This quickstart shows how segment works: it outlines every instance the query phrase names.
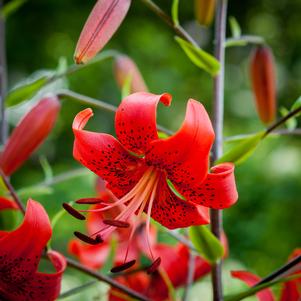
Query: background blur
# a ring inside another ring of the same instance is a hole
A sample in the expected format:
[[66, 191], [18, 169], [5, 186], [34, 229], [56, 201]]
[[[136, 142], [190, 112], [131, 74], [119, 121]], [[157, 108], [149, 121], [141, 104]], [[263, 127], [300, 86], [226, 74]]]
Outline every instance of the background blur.
[[[264, 276], [284, 263], [293, 249], [301, 246], [300, 226], [301, 200], [301, 136], [283, 136], [266, 139], [251, 158], [236, 168], [236, 177], [240, 197], [236, 206], [224, 211], [224, 224], [230, 245], [229, 266], [236, 265]], [[117, 33], [105, 48], [115, 49], [128, 55], [137, 63], [152, 93], [170, 92], [174, 97], [171, 108], [159, 107], [158, 122], [174, 131], [179, 127], [183, 118], [187, 99], [191, 97], [203, 102], [211, 113], [212, 89], [212, 80], [208, 74], [193, 65], [174, 41], [174, 33], [138, 0], [134, 0], [129, 13]], [[55, 69], [60, 58], [65, 57], [69, 65], [73, 63], [73, 52], [82, 27], [95, 1], [67, 0], [28, 0], [7, 22], [7, 56], [10, 87], [37, 70], [44, 69]], [[301, 0], [246, 0], [242, 1], [229, 1], [229, 14], [236, 17], [242, 28], [243, 33], [262, 35], [274, 51], [277, 66], [278, 104], [289, 108], [300, 95], [301, 80]], [[249, 57], [252, 46], [228, 48], [226, 54], [225, 136], [251, 133], [263, 128], [256, 115], [249, 79]], [[33, 185], [43, 180], [43, 174], [39, 161], [40, 154], [46, 156], [56, 174], [81, 167], [72, 157], [73, 136], [71, 130], [71, 124], [76, 113], [85, 107], [66, 99], [63, 104], [59, 121], [51, 136], [26, 165], [13, 176], [12, 180], [18, 189]], [[108, 59], [68, 77], [70, 89], [117, 105], [120, 101], [120, 93], [112, 73], [112, 60]], [[94, 177], [89, 171], [83, 176], [52, 186], [52, 191], [38, 195], [36, 191], [22, 191], [24, 201], [29, 194], [43, 203], [52, 217], [60, 208], [62, 202], [68, 202], [81, 197], [94, 196]], [[207, 30], [194, 22], [193, 1], [181, 1], [180, 6], [180, 19], [182, 24], [206, 50], [213, 51], [213, 26]], [[54, 236], [54, 247], [66, 253], [66, 237], [72, 237], [72, 232], [83, 226], [66, 215], [58, 224]], [[98, 110], [88, 126], [93, 130], [114, 133], [114, 115]], [[172, 0], [157, 0], [156, 2], [169, 13]], [[15, 115], [12, 111], [9, 119], [14, 120]], [[163, 233], [161, 239], [168, 239]]]

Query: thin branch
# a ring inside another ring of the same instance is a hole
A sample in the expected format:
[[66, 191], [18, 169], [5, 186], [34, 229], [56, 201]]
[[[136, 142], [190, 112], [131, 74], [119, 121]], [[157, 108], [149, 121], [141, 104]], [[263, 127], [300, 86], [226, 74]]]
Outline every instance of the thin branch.
[[301, 255], [299, 255], [280, 268], [270, 274], [257, 283], [256, 284], [254, 287], [256, 287], [268, 282], [270, 282], [286, 276], [294, 272], [294, 268], [299, 264], [301, 263]]
[[[94, 271], [77, 262], [72, 259], [65, 256], [65, 258], [67, 262], [69, 267], [76, 269], [101, 281], [105, 282], [114, 287], [120, 290], [130, 296], [139, 300], [145, 301], [149, 301], [150, 300], [140, 294], [129, 288], [119, 283], [113, 279], [107, 276], [100, 273]], [[17, 194], [13, 186], [10, 184], [9, 180], [4, 173], [0, 170], [1, 177], [3, 178], [3, 181], [5, 185], [10, 192], [11, 195], [23, 214], [25, 214], [25, 208], [23, 204]]]
[[149, 0], [140, 0], [151, 10], [159, 17], [170, 27], [174, 30], [177, 35], [194, 45], [194, 46], [199, 47], [199, 46], [195, 40], [188, 34], [182, 26], [178, 25], [173, 23], [173, 21], [170, 16], [165, 13], [161, 8], [156, 5], [153, 1]]
[[[211, 160], [215, 161], [222, 155], [223, 149], [223, 126], [224, 104], [224, 78], [225, 56], [225, 50], [224, 46], [225, 42], [227, 10], [227, 0], [217, 0], [217, 8], [215, 28], [215, 56], [220, 63], [220, 71], [214, 80], [214, 89], [213, 112], [213, 126], [215, 133], [215, 142], [212, 149], [213, 155]], [[212, 266], [212, 278], [213, 300], [216, 301], [223, 301], [222, 272], [222, 260]], [[222, 231], [222, 211], [220, 210], [210, 209], [211, 219], [211, 229], [213, 234], [220, 239]]]
[[6, 187], [9, 191], [12, 197], [22, 213], [23, 213], [24, 215], [26, 210], [24, 205], [21, 200], [18, 196], [14, 188], [11, 184], [8, 177], [4, 174], [2, 170], [0, 168], [0, 174]]
[[238, 46], [244, 46], [247, 44], [261, 44], [265, 43], [265, 39], [259, 36], [249, 35], [240, 35], [242, 36], [227, 38], [225, 41], [225, 47]]
[[[7, 136], [7, 126], [4, 101], [6, 93], [7, 85], [7, 80], [6, 59], [6, 55], [5, 34], [5, 21], [0, 15], [0, 144], [4, 144], [6, 140]], [[3, 5], [3, 1], [1, 0], [0, 1], [0, 11]]]
[[[92, 106], [93, 107], [110, 112], [116, 112], [117, 108], [117, 107], [106, 102], [99, 100], [83, 95], [77, 93], [69, 90], [60, 90], [56, 95], [60, 98], [69, 98], [83, 104]], [[169, 135], [170, 135], [174, 134], [172, 133], [174, 132], [159, 125], [157, 127], [159, 131], [160, 131]]]

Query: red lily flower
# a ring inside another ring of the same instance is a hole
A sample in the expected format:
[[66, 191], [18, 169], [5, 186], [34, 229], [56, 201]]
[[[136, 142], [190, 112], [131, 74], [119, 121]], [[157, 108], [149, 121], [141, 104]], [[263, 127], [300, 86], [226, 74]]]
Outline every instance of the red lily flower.
[[15, 202], [12, 201], [6, 198], [2, 197], [0, 197], [0, 211], [3, 210], [9, 209], [14, 210], [18, 210], [18, 207]]
[[60, 104], [56, 96], [48, 97], [43, 99], [26, 114], [13, 131], [10, 137], [4, 147], [3, 151], [0, 155], [0, 167], [5, 174], [9, 176], [19, 168], [46, 138], [52, 129], [54, 125], [60, 108]]
[[[226, 208], [235, 203], [238, 197], [235, 184], [234, 173], [234, 165], [230, 163], [221, 164], [212, 168], [211, 173], [208, 173], [209, 154], [214, 138], [214, 134], [210, 120], [203, 106], [198, 102], [192, 99], [188, 101], [185, 120], [180, 130], [173, 136], [166, 139], [159, 139], [156, 126], [156, 107], [159, 102], [170, 106], [171, 98], [170, 94], [155, 95], [150, 93], [143, 92], [130, 95], [123, 100], [116, 113], [115, 123], [118, 140], [110, 135], [82, 130], [93, 113], [91, 109], [82, 110], [74, 119], [73, 128], [75, 138], [73, 154], [77, 160], [108, 182], [107, 187], [120, 199], [112, 204], [100, 203], [104, 207], [96, 210], [105, 211], [119, 205], [125, 205], [124, 210], [114, 219], [123, 222], [128, 222], [129, 218], [136, 213], [139, 219], [144, 210], [147, 214], [146, 232], [148, 233], [151, 216], [164, 226], [171, 229], [209, 223], [209, 212], [208, 207], [218, 209]], [[98, 232], [104, 239], [108, 237], [116, 227], [102, 227]], [[180, 193], [184, 196], [178, 196], [168, 184], [167, 178]], [[131, 238], [135, 232], [136, 225], [134, 223]]]
[[41, 273], [37, 271], [42, 252], [51, 236], [51, 226], [47, 214], [41, 205], [33, 200], [29, 200], [27, 206], [25, 217], [23, 222], [20, 227], [13, 231], [9, 232], [0, 232], [0, 295], [6, 300], [17, 301], [30, 300], [34, 301], [47, 300], [53, 301], [58, 297], [60, 290], [61, 277], [66, 267], [66, 262], [63, 256], [56, 252], [52, 251], [47, 253], [56, 270], [56, 273], [50, 274]]
[[[287, 276], [295, 274], [300, 274], [300, 278], [295, 279], [288, 281], [283, 284], [279, 301], [299, 301], [301, 297], [301, 264], [296, 265], [294, 271], [291, 271]], [[252, 286], [259, 282], [261, 280], [258, 276], [246, 271], [232, 271], [231, 274], [234, 277], [244, 281], [247, 285]], [[274, 301], [276, 300], [270, 289], [265, 289], [256, 294], [259, 301]], [[296, 249], [289, 258], [290, 260], [300, 255], [301, 255], [301, 249]]]

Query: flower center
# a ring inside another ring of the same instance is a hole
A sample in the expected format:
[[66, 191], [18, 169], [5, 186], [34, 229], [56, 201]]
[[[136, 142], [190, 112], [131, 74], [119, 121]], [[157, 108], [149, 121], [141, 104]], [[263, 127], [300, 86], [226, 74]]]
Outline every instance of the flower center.
[[120, 199], [115, 199], [115, 202], [109, 203], [101, 202], [102, 208], [90, 210], [85, 210], [87, 211], [100, 212], [108, 210], [118, 206], [121, 211], [113, 220], [104, 220], [104, 226], [98, 231], [91, 236], [93, 237], [97, 237], [97, 235], [104, 239], [108, 238], [116, 228], [122, 228], [131, 227], [129, 239], [124, 261], [125, 267], [130, 246], [137, 229], [141, 223], [141, 217], [143, 212], [145, 211], [147, 216], [145, 226], [146, 236], [149, 253], [153, 261], [155, 260], [151, 247], [150, 238], [150, 220], [153, 203], [155, 199], [157, 187], [160, 179], [160, 172], [153, 167], [149, 167], [133, 189]]

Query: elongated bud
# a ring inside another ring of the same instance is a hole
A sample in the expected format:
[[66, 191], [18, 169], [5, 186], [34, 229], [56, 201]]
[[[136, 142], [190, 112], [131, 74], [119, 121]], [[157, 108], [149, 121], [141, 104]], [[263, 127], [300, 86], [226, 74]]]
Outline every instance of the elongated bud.
[[201, 25], [208, 26], [211, 24], [214, 17], [216, 4], [216, 0], [195, 0], [195, 15], [197, 20]]
[[115, 60], [114, 65], [114, 72], [116, 81], [121, 90], [126, 83], [129, 79], [131, 84], [129, 93], [141, 92], [145, 92], [149, 91], [140, 72], [137, 66], [133, 60], [127, 56], [123, 55], [119, 55]]
[[85, 24], [78, 41], [75, 52], [74, 56], [76, 64], [85, 63], [94, 57], [105, 45], [110, 39], [122, 22], [126, 15], [131, 3], [131, 0], [98, 0], [91, 12]]
[[13, 131], [10, 137], [4, 147], [3, 151], [0, 156], [0, 167], [4, 173], [8, 176], [18, 169], [47, 137], [54, 125], [60, 108], [59, 100], [54, 95], [43, 99], [25, 115]]
[[256, 105], [258, 113], [260, 118], [263, 123], [268, 124], [274, 121], [276, 116], [276, 90], [275, 75], [273, 55], [269, 47], [264, 46], [260, 46], [255, 48], [252, 55], [251, 59], [250, 70], [251, 78], [253, 89], [255, 96]]

